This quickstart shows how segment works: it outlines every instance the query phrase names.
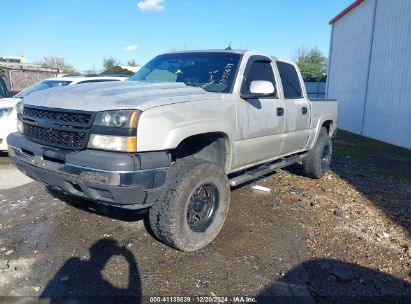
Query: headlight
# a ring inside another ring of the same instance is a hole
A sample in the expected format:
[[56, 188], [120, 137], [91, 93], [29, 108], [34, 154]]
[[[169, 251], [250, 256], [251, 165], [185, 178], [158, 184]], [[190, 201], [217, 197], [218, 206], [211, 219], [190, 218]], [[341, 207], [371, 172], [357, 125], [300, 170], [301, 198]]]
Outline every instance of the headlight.
[[17, 119], [17, 130], [19, 133], [23, 133], [24, 132], [23, 128], [23, 124], [21, 120], [19, 119]]
[[21, 133], [23, 133], [23, 124], [21, 120], [21, 115], [23, 114], [23, 110], [24, 106], [23, 100], [21, 100], [15, 105], [15, 109], [17, 113], [17, 131]]
[[133, 111], [126, 110], [122, 111], [111, 111], [99, 112], [94, 119], [93, 125], [98, 126], [110, 127], [131, 128], [136, 128], [137, 124], [138, 118], [141, 112], [139, 111]]
[[120, 110], [118, 111], [106, 111], [97, 113], [93, 122], [92, 134], [90, 136], [88, 144], [88, 148], [94, 149], [114, 151], [125, 152], [136, 152], [137, 146], [137, 142], [136, 135], [132, 136], [129, 132], [127, 136], [122, 135], [124, 134], [123, 129], [136, 129], [138, 121], [141, 111], [133, 110]]
[[23, 110], [24, 104], [22, 99], [21, 101], [20, 101], [15, 105], [15, 109], [18, 114], [23, 114]]

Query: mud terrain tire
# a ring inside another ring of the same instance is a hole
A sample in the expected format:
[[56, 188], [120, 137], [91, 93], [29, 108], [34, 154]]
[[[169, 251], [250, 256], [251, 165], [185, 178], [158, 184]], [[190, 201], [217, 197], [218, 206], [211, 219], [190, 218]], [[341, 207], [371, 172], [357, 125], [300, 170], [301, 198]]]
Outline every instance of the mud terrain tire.
[[327, 130], [324, 126], [320, 132], [319, 136], [316, 143], [312, 149], [308, 153], [306, 157], [303, 162], [304, 172], [306, 176], [311, 178], [318, 179], [322, 178], [326, 173], [328, 171], [331, 160], [332, 150], [332, 142]]
[[170, 167], [165, 191], [159, 201], [154, 204], [150, 209], [149, 214], [150, 225], [155, 235], [164, 243], [179, 250], [189, 252], [195, 251], [209, 244], [219, 233], [224, 223], [228, 212], [230, 197], [230, 190], [228, 178], [223, 168], [213, 163], [193, 158], [186, 158], [177, 161]]

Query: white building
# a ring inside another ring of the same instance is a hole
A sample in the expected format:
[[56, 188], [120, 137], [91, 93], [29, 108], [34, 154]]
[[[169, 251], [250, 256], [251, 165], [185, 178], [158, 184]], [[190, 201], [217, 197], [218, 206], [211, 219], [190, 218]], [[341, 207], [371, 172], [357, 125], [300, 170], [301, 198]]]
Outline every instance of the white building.
[[327, 98], [338, 98], [340, 111], [339, 122], [339, 127], [345, 130], [411, 149], [411, 0], [358, 0], [330, 21], [332, 27], [329, 60], [329, 67], [327, 83]]

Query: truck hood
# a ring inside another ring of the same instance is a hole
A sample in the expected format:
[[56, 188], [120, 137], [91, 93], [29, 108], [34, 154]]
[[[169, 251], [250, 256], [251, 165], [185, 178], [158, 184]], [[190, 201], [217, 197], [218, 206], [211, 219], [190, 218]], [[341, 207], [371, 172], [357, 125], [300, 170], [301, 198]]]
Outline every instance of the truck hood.
[[200, 100], [221, 99], [223, 94], [205, 92], [204, 89], [187, 86], [183, 83], [152, 83], [133, 81], [128, 81], [124, 82], [106, 82], [81, 84], [49, 89], [35, 92], [24, 98], [24, 104], [44, 107], [90, 111], [100, 111], [122, 109], [134, 109], [145, 110], [150, 108], [169, 104]]

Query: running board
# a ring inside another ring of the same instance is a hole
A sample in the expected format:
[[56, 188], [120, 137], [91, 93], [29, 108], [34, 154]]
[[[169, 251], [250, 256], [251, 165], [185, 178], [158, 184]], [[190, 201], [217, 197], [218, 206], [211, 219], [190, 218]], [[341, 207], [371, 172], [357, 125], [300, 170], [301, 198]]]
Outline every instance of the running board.
[[306, 153], [294, 156], [283, 159], [281, 159], [275, 162], [262, 165], [256, 168], [252, 169], [248, 171], [242, 175], [232, 178], [229, 182], [231, 187], [237, 186], [244, 183], [262, 176], [272, 172], [280, 168], [282, 168], [302, 160], [306, 157]]

